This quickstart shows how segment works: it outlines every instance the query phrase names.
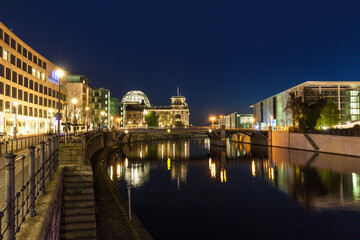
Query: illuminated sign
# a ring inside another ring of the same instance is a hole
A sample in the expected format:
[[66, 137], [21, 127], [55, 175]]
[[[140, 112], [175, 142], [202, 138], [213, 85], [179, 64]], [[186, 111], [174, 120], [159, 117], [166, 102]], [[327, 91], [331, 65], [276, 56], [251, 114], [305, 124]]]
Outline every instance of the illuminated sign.
[[59, 77], [56, 72], [57, 71], [51, 71], [51, 76], [49, 77], [49, 81], [58, 85], [59, 83]]

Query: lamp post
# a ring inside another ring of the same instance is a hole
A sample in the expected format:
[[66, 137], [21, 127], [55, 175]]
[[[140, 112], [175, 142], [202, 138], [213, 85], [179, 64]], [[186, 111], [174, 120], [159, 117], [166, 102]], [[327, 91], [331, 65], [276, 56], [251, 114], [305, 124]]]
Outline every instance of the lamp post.
[[57, 69], [56, 74], [59, 78], [58, 83], [59, 87], [58, 94], [58, 112], [57, 116], [58, 124], [58, 135], [60, 138], [60, 122], [61, 118], [60, 109], [61, 90], [61, 77], [64, 76], [64, 72], [62, 70], [58, 70]]
[[101, 111], [101, 129], [103, 132], [103, 119], [104, 121], [103, 117], [105, 116], [105, 112], [103, 111]]
[[13, 106], [15, 107], [15, 113], [14, 126], [13, 130], [14, 138], [16, 141], [17, 126], [17, 116], [18, 106], [18, 102], [13, 102]]
[[88, 115], [89, 111], [89, 107], [87, 107], [85, 108], [86, 112], [86, 130], [88, 133], [89, 123]]
[[214, 126], [214, 122], [216, 119], [216, 117], [210, 117], [210, 119], [212, 123], [212, 129]]
[[76, 98], [72, 98], [71, 100], [73, 112], [73, 120], [72, 118], [73, 131], [75, 134], [76, 130], [76, 105], [78, 101]]
[[52, 134], [52, 115], [53, 111], [51, 108], [49, 111], [48, 109], [50, 122], [49, 129], [50, 134]]

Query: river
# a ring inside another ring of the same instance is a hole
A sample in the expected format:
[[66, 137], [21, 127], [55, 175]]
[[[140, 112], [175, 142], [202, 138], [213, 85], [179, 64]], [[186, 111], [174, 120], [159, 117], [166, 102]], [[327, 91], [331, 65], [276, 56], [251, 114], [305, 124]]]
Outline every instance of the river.
[[208, 139], [194, 139], [190, 140], [144, 142], [125, 145], [108, 159], [108, 174], [126, 200], [130, 187], [132, 209], [155, 240], [190, 239], [360, 239], [360, 158], [324, 154], [280, 148], [271, 148], [246, 144], [228, 143], [226, 148], [211, 147]]

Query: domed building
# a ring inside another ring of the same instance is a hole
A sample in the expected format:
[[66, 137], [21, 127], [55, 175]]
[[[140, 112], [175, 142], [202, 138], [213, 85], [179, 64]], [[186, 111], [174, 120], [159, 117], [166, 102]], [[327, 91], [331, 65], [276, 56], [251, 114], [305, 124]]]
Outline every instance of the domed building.
[[145, 116], [151, 112], [154, 112], [156, 116], [156, 123], [157, 127], [187, 126], [189, 125], [189, 109], [184, 96], [175, 96], [171, 97], [171, 106], [152, 106], [146, 94], [141, 91], [137, 90], [132, 90], [125, 94], [121, 102], [120, 109], [120, 113], [122, 117], [123, 121], [121, 122], [123, 127], [146, 127], [147, 125], [145, 120]]
[[126, 104], [140, 104], [143, 102], [148, 107], [150, 107], [150, 102], [146, 94], [141, 91], [137, 90], [132, 90], [125, 94], [123, 98], [122, 99], [121, 103]]

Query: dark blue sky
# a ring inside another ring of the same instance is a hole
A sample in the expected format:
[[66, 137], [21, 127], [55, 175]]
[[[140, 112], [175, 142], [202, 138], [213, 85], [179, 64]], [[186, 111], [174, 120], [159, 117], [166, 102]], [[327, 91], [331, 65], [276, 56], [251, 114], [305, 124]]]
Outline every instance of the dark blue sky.
[[144, 91], [154, 105], [169, 105], [171, 95], [176, 95], [176, 87], [180, 86], [181, 93], [186, 96], [191, 111], [190, 122], [197, 124], [206, 122], [210, 114], [227, 114], [233, 112], [247, 113], [252, 111], [247, 106], [306, 80], [359, 80], [360, 68], [360, 1], [270, 1], [266, 0], [248, 1], [109, 1], [73, 0], [54, 1], [32, 0], [0, 0], [0, 20], [31, 46], [51, 61], [72, 73], [85, 75], [93, 82], [92, 86], [110, 88], [112, 97], [120, 98], [129, 90], [138, 89]]

